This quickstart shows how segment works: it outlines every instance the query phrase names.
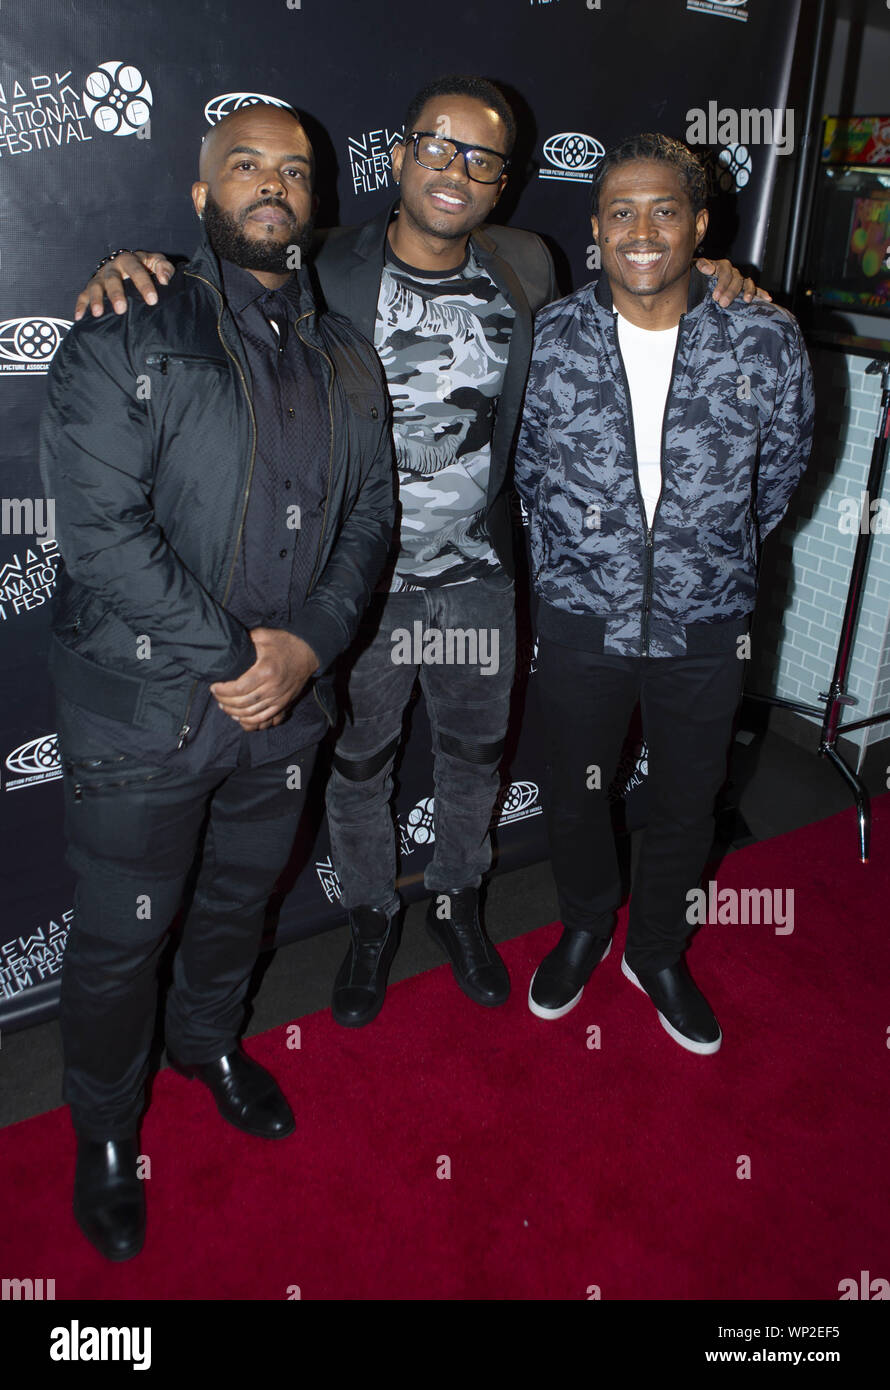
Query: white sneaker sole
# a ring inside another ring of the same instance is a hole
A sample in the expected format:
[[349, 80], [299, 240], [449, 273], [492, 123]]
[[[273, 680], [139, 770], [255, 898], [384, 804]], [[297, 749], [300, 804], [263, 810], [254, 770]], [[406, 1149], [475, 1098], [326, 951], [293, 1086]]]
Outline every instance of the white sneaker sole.
[[[532, 991], [537, 972], [536, 970], [530, 983], [528, 999], [528, 1007], [535, 1016], [545, 1019], [556, 1019], [566, 1015], [578, 1004], [584, 991], [585, 985], [577, 993], [567, 1004], [554, 1009], [549, 1009], [536, 1003], [532, 997]], [[612, 942], [611, 938], [597, 965], [601, 964], [610, 953]]]
[[[714, 1053], [720, 1048], [723, 1036], [718, 1024], [718, 1038], [713, 1042], [703, 1043], [695, 1042], [678, 1031], [660, 1011], [656, 1010], [659, 1019], [663, 1027], [672, 1038], [684, 1049], [699, 1055], [709, 1055]], [[621, 965], [622, 973], [642, 992], [649, 998], [648, 994], [636, 975], [629, 966], [623, 955]]]

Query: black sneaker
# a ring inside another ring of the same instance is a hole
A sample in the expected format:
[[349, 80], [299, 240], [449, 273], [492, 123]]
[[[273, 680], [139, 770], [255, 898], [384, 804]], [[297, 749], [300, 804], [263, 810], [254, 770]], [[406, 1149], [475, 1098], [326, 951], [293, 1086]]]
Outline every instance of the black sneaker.
[[528, 998], [528, 1007], [535, 1016], [547, 1019], [559, 1018], [571, 1011], [580, 1001], [584, 988], [596, 966], [607, 957], [611, 948], [611, 938], [596, 937], [587, 932], [565, 928], [556, 946], [541, 962], [531, 980]]
[[710, 1006], [692, 979], [682, 958], [677, 964], [652, 973], [643, 973], [638, 977], [622, 957], [622, 973], [638, 988], [647, 994], [655, 1005], [661, 1025], [682, 1048], [701, 1055], [715, 1053], [721, 1046], [722, 1032]]

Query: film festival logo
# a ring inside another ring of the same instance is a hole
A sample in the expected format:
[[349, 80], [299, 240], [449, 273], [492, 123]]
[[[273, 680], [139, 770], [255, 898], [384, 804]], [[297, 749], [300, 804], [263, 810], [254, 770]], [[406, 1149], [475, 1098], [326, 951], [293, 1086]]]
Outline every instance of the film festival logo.
[[745, 145], [729, 145], [720, 151], [714, 162], [717, 185], [724, 192], [739, 191], [747, 186], [751, 175], [752, 163], [750, 153]]
[[[794, 153], [794, 110], [790, 108], [720, 108], [717, 100], [710, 100], [706, 108], [690, 108], [687, 112], [686, 142], [692, 147], [711, 146], [704, 156], [718, 188], [724, 192], [740, 191], [748, 185], [752, 170], [752, 160], [749, 147], [756, 144], [772, 147], [778, 157]], [[715, 156], [712, 150], [718, 146], [720, 151]]]
[[70, 909], [62, 914], [59, 924], [53, 920], [32, 935], [17, 937], [0, 945], [0, 999], [10, 999], [54, 976], [60, 971], [74, 909]]
[[[333, 904], [340, 901], [342, 894], [342, 885], [329, 853], [325, 860], [316, 861], [315, 868], [322, 889], [328, 902]], [[415, 846], [400, 819], [396, 817], [395, 824], [400, 836], [400, 852], [403, 857], [413, 853]]]
[[12, 751], [6, 758], [6, 770], [14, 776], [7, 776], [5, 788], [7, 792], [62, 778], [62, 769], [57, 734], [48, 734], [28, 741]]
[[37, 541], [35, 546], [27, 550], [24, 555], [17, 554], [0, 567], [0, 623], [44, 605], [52, 594], [56, 581], [56, 567], [59, 556], [57, 540]]
[[619, 803], [629, 796], [634, 790], [642, 786], [648, 777], [648, 746], [644, 739], [639, 743], [628, 747], [624, 750], [607, 793], [610, 803]]
[[748, 20], [748, 0], [687, 0], [687, 10], [697, 12], [719, 16], [744, 22]]
[[0, 157], [31, 153], [92, 140], [91, 126], [106, 134], [147, 136], [152, 104], [152, 90], [140, 70], [131, 64], [113, 60], [99, 64], [87, 77], [81, 92], [71, 85], [72, 72], [32, 75], [0, 86]]
[[84, 85], [83, 101], [86, 112], [101, 132], [116, 136], [141, 135], [148, 127], [151, 113], [152, 95], [150, 86], [137, 67], [118, 61], [109, 61], [100, 64], [87, 78]]
[[394, 146], [402, 142], [404, 138], [404, 127], [400, 126], [394, 130], [384, 128], [367, 131], [358, 137], [349, 136], [347, 145], [355, 195], [372, 192], [390, 186], [392, 173], [391, 164], [391, 152]]
[[558, 179], [589, 183], [592, 172], [605, 153], [604, 146], [592, 136], [578, 132], [563, 132], [550, 137], [543, 145], [543, 153], [550, 166], [539, 171], [539, 176], [544, 179]]

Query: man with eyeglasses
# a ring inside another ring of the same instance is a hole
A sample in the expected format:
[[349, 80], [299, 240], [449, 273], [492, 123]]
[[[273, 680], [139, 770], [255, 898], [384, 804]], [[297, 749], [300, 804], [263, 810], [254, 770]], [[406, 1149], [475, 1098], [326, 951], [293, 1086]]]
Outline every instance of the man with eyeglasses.
[[[380, 1010], [398, 935], [395, 832], [390, 808], [392, 770], [401, 740], [403, 716], [418, 675], [433, 731], [435, 851], [423, 878], [430, 897], [426, 929], [450, 959], [455, 981], [480, 1006], [500, 1005], [509, 997], [510, 976], [480, 922], [479, 889], [492, 860], [489, 828], [499, 784], [515, 658], [512, 528], [505, 480], [528, 368], [533, 313], [557, 294], [552, 260], [542, 241], [532, 233], [482, 227], [504, 190], [515, 133], [514, 116], [499, 90], [477, 78], [445, 78], [417, 93], [406, 114], [404, 142], [391, 155], [399, 203], [357, 230], [332, 232], [315, 262], [326, 300], [372, 338], [383, 363], [393, 406], [401, 517], [401, 536], [366, 615], [349, 678], [351, 714], [338, 741], [326, 801], [333, 853], [352, 927], [353, 942], [334, 985], [333, 1016], [344, 1026], [364, 1025]], [[416, 631], [432, 642], [450, 632], [475, 634], [479, 662], [396, 660], [395, 634]]]
[[[332, 1011], [336, 1022], [353, 1028], [367, 1024], [379, 1013], [399, 938], [400, 906], [391, 795], [404, 714], [418, 676], [433, 732], [435, 852], [425, 871], [428, 931], [450, 960], [457, 985], [483, 1007], [503, 1004], [509, 996], [510, 979], [480, 920], [479, 889], [492, 860], [489, 829], [498, 789], [515, 661], [514, 568], [508, 473], [531, 355], [533, 314], [557, 295], [553, 264], [543, 241], [531, 232], [485, 224], [504, 190], [516, 132], [514, 115], [499, 88], [477, 77], [448, 76], [420, 90], [407, 108], [404, 141], [391, 152], [398, 202], [360, 227], [329, 231], [314, 261], [328, 308], [344, 315], [373, 342], [383, 363], [392, 404], [401, 509], [401, 531], [347, 661], [346, 721], [337, 743], [326, 799], [332, 851], [353, 938], [334, 984]], [[116, 309], [124, 296], [115, 265], [148, 297], [152, 284], [139, 259], [119, 256], [81, 295], [76, 310], [99, 309], [106, 290]], [[726, 301], [756, 292], [727, 262], [719, 262], [716, 294]], [[145, 254], [161, 278], [173, 272], [170, 262]]]

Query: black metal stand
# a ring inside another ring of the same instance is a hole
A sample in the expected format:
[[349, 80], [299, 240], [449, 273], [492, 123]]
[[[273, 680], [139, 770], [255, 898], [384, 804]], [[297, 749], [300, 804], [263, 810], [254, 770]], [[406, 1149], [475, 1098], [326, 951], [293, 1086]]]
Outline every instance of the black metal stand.
[[867, 484], [833, 674], [829, 691], [818, 696], [824, 707], [802, 703], [785, 698], [751, 693], [748, 698], [802, 713], [823, 716], [818, 752], [829, 760], [852, 789], [857, 808], [860, 860], [866, 864], [869, 855], [871, 823], [870, 804], [867, 790], [860, 778], [844, 761], [836, 747], [839, 734], [863, 728], [890, 719], [890, 710], [847, 724], [840, 723], [843, 706], [853, 706], [858, 702], [845, 691], [872, 538], [870, 503], [880, 498], [890, 436], [890, 360], [873, 360], [866, 369], [867, 374], [881, 374], [882, 394]]

